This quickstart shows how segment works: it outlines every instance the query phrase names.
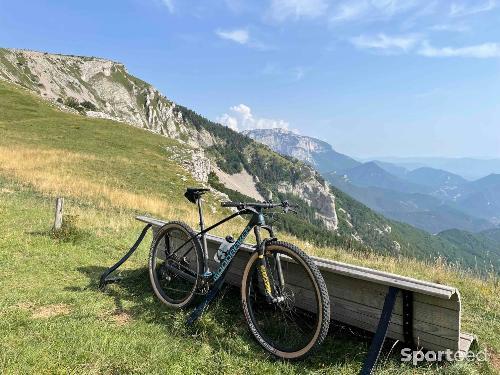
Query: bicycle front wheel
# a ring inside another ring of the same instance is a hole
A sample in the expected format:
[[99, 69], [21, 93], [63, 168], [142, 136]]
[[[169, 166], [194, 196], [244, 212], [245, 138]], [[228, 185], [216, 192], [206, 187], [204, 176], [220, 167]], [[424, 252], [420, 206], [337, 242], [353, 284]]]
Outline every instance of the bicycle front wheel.
[[[309, 354], [322, 343], [328, 332], [330, 317], [330, 306], [328, 293], [324, 280], [314, 262], [302, 251], [293, 245], [278, 241], [273, 241], [266, 245], [263, 262], [258, 256], [258, 252], [254, 253], [247, 264], [243, 275], [241, 292], [244, 315], [252, 333], [261, 346], [277, 357], [285, 359], [299, 359]], [[266, 297], [265, 291], [267, 282], [262, 279], [260, 267], [266, 268], [273, 299]]]

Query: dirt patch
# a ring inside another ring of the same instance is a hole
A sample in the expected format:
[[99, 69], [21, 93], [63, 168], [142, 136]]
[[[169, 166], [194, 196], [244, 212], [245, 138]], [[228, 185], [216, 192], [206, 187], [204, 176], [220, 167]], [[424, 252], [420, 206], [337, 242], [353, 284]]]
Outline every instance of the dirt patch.
[[33, 310], [34, 306], [32, 303], [28, 302], [22, 302], [12, 306], [12, 307], [23, 310], [27, 311], [32, 310]]
[[55, 305], [50, 305], [39, 307], [34, 310], [32, 314], [32, 317], [36, 319], [44, 319], [54, 317], [54, 316], [65, 315], [69, 314], [71, 310], [70, 309], [68, 305], [62, 304], [53, 304]]
[[109, 312], [105, 313], [100, 316], [102, 320], [110, 321], [119, 326], [123, 326], [130, 323], [133, 319], [131, 314], [130, 314], [125, 311], [112, 311], [114, 312]]
[[488, 351], [488, 356], [490, 363], [494, 369], [499, 370], [500, 370], [500, 354], [496, 353], [490, 349]]
[[116, 325], [122, 326], [127, 324], [131, 322], [132, 320], [132, 316], [129, 314], [125, 312], [118, 312], [110, 316], [112, 321], [114, 321]]

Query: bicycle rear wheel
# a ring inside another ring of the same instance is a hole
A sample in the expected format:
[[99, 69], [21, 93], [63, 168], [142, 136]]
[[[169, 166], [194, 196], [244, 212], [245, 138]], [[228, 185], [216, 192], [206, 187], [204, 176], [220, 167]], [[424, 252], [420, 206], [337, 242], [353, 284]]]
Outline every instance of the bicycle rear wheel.
[[284, 242], [274, 241], [267, 244], [264, 253], [265, 265], [272, 291], [274, 302], [267, 299], [265, 293], [265, 283], [262, 279], [259, 268], [262, 264], [258, 257], [258, 252], [254, 253], [247, 264], [243, 275], [241, 292], [244, 315], [252, 333], [262, 347], [276, 356], [285, 359], [299, 359], [309, 354], [322, 343], [328, 332], [330, 317], [330, 306], [328, 294], [324, 281], [316, 265], [305, 253], [293, 245]]
[[160, 300], [167, 305], [179, 308], [187, 306], [192, 303], [195, 297], [204, 267], [205, 261], [200, 242], [197, 238], [189, 239], [194, 235], [194, 231], [186, 224], [182, 222], [169, 222], [159, 229], [153, 240], [150, 253], [149, 262], [149, 272], [151, 284], [155, 293]]

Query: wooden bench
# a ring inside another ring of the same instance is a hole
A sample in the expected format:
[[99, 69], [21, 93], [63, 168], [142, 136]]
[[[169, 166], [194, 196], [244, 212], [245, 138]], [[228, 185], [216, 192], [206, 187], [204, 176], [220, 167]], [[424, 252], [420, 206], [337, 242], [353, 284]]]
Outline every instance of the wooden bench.
[[[461, 303], [459, 291], [453, 287], [419, 280], [398, 275], [321, 258], [313, 257], [325, 280], [332, 305], [331, 316], [332, 320], [376, 333], [389, 289], [393, 287], [408, 292], [405, 302], [403, 293], [398, 293], [387, 330], [387, 338], [403, 341], [408, 337], [412, 338], [414, 347], [430, 350], [450, 350], [454, 352], [467, 353], [474, 340], [474, 336], [461, 331]], [[252, 246], [244, 244], [229, 269], [226, 282], [239, 287], [244, 266], [253, 250]], [[223, 239], [217, 236], [207, 234], [209, 268], [214, 269], [218, 266], [213, 260], [213, 256]], [[137, 216], [137, 220], [151, 225], [154, 233], [167, 222], [146, 216]], [[410, 336], [404, 329], [405, 320], [411, 329]], [[404, 302], [410, 304], [404, 309]]]

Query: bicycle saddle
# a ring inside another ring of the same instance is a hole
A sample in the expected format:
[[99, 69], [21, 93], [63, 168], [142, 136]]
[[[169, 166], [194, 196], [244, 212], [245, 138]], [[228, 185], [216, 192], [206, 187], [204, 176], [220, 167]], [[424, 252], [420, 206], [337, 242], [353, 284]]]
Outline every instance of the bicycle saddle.
[[206, 188], [187, 188], [185, 193], [184, 196], [191, 202], [195, 204], [200, 197], [200, 196], [208, 191], [210, 191], [210, 189]]

